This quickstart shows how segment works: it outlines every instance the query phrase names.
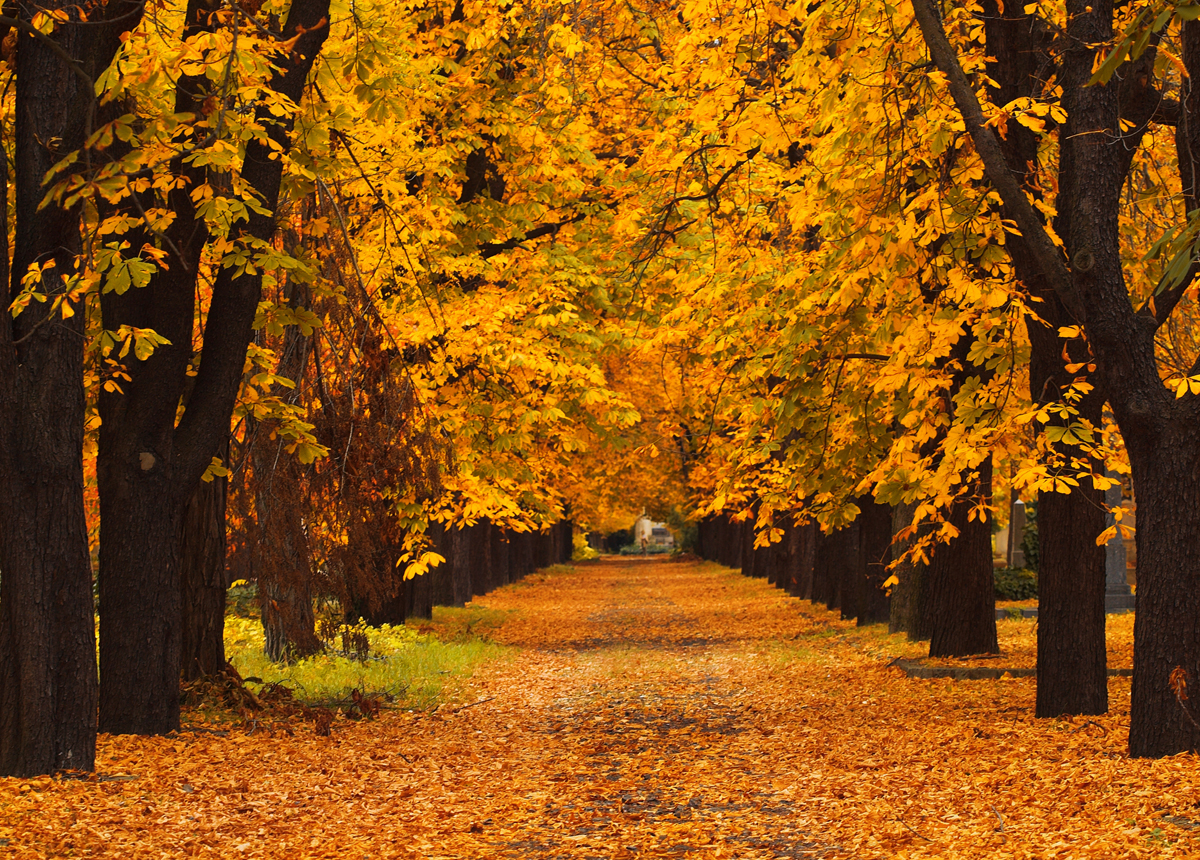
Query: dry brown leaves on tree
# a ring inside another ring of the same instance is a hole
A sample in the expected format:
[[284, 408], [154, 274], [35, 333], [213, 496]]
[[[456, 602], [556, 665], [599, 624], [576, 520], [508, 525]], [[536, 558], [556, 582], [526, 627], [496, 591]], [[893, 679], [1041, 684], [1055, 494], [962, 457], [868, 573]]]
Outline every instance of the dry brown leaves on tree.
[[532, 858], [643, 857], [1194, 857], [1200, 855], [1200, 767], [1192, 754], [1151, 762], [1125, 756], [1129, 680], [1110, 679], [1113, 713], [1104, 717], [1034, 720], [1032, 679], [963, 682], [913, 680], [887, 664], [906, 647], [876, 630], [864, 632], [753, 580], [708, 565], [638, 561], [581, 565], [575, 572], [538, 576], [483, 599], [491, 609], [511, 611], [494, 636], [521, 649], [516, 657], [479, 671], [465, 699], [422, 714], [386, 710], [371, 722], [336, 721], [328, 738], [299, 725], [292, 736], [243, 729], [166, 738], [102, 737], [97, 774], [84, 779], [0, 780], [0, 853], [16, 857], [528, 857]]

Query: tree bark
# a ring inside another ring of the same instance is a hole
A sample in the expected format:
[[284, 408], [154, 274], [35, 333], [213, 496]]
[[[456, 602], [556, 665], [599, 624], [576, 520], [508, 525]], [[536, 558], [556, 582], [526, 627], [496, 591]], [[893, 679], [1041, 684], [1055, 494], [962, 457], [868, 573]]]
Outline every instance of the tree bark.
[[888, 568], [891, 558], [892, 518], [892, 506], [874, 503], [872, 499], [865, 499], [862, 507], [860, 531], [861, 551], [864, 566], [863, 573], [866, 584], [864, 598], [858, 620], [859, 626], [886, 623], [890, 621], [890, 598], [883, 585], [889, 575]]
[[[1102, 492], [1081, 485], [1066, 493], [1042, 493], [1039, 497], [1039, 521], [1044, 533], [1039, 579], [1037, 717], [1053, 717], [1066, 714], [1098, 714], [1108, 711], [1104, 603], [1105, 555], [1093, 540], [1105, 528]], [[1031, 400], [1044, 405], [1063, 403], [1063, 389], [1074, 379], [1088, 374], [1067, 372], [1067, 362], [1085, 366], [1091, 361], [1086, 344], [1077, 339], [1064, 345], [1058, 328], [1085, 322], [1072, 316], [1040, 270], [1023, 236], [1011, 236], [1009, 242], [1010, 253], [1017, 275], [1035, 300], [1038, 318], [1025, 318], [1031, 346], [1029, 377]], [[996, 83], [995, 103], [1006, 104], [1023, 97], [1038, 98], [1044, 85], [1041, 69], [1048, 56], [1050, 31], [1016, 5], [1001, 10], [995, 0], [987, 0], [984, 19], [990, 64], [989, 75]], [[1011, 174], [1027, 187], [1038, 158], [1039, 138], [1030, 129], [1015, 123], [1000, 144]], [[1104, 398], [1092, 373], [1094, 389], [1075, 405], [1080, 416], [1100, 427]], [[1068, 235], [1071, 228], [1063, 216], [1055, 224], [1058, 235]], [[1058, 454], [1068, 456], [1073, 452], [1059, 444]]]
[[759, 559], [759, 552], [755, 545], [755, 516], [751, 517], [739, 524], [742, 536], [740, 545], [741, 549], [741, 557], [739, 561], [739, 566], [743, 576], [754, 577], [758, 575], [756, 565]]
[[[911, 539], [899, 540], [892, 544], [892, 559], [896, 563], [893, 571], [898, 580], [892, 589], [889, 629], [891, 633], [904, 632], [910, 641], [925, 641], [930, 639], [932, 634], [926, 596], [927, 565], [918, 561], [900, 560], [919, 535]], [[911, 526], [916, 506], [916, 502], [898, 504], [893, 508], [893, 534], [898, 534]]]
[[491, 524], [489, 529], [490, 549], [490, 556], [493, 574], [493, 579], [497, 587], [510, 583], [512, 579], [510, 569], [508, 537], [506, 531], [495, 524]]
[[200, 484], [193, 493], [185, 512], [181, 542], [181, 652], [182, 680], [189, 681], [221, 673], [226, 662], [223, 639], [226, 593], [229, 584], [226, 569], [226, 506], [228, 478], [216, 477], [210, 482]]
[[819, 526], [814, 522], [807, 522], [795, 527], [793, 535], [795, 558], [792, 569], [792, 574], [787, 590], [791, 596], [807, 600], [812, 600], [814, 571], [821, 534]]
[[990, 521], [977, 516], [972, 521], [970, 514], [972, 506], [990, 501], [992, 477], [992, 463], [989, 455], [980, 466], [974, 476], [964, 475], [964, 483], [969, 489], [968, 497], [952, 503], [947, 520], [959, 530], [958, 536], [947, 543], [935, 545], [925, 584], [931, 631], [930, 657], [964, 656], [998, 652], [992, 559]]
[[434, 602], [433, 571], [428, 571], [406, 582], [410, 595], [406, 608], [406, 618], [431, 619]]
[[[19, 28], [15, 66], [15, 243], [9, 267], [7, 161], [0, 155], [0, 235], [3, 239], [0, 270], [5, 312], [0, 313], [0, 667], [0, 775], [31, 776], [63, 769], [90, 770], [94, 767], [97, 694], [92, 579], [84, 510], [82, 451], [85, 415], [83, 380], [85, 311], [80, 303], [64, 298], [81, 249], [79, 207], [42, 206], [47, 172], [67, 154], [80, 149], [91, 130], [97, 104], [91, 82], [109, 65], [124, 33], [139, 24], [143, 7], [125, 1], [88, 11], [92, 19], [81, 25], [77, 6], [52, 1], [38, 5], [16, 5], [11, 13], [27, 26], [38, 9], [67, 11], [70, 18], [56, 27], [52, 39], [74, 64]], [[47, 266], [37, 287], [40, 298], [15, 318], [6, 309], [22, 288], [22, 280], [33, 264]], [[66, 319], [52, 304], [59, 298], [74, 315]]]
[[[99, 476], [102, 529], [101, 556], [100, 727], [111, 733], [154, 734], [177, 730], [181, 649], [178, 626], [181, 610], [179, 544], [184, 510], [196, 485], [227, 434], [262, 291], [262, 272], [221, 266], [216, 273], [203, 338], [202, 360], [186, 408], [177, 416], [191, 355], [197, 265], [207, 234], [191, 206], [188, 189], [183, 186], [169, 196], [176, 218], [168, 229], [174, 237], [171, 264], [161, 269], [146, 287], [101, 295], [104, 325], [111, 330], [125, 324], [151, 329], [171, 340], [144, 361], [130, 361], [123, 392], [102, 395]], [[275, 234], [284, 154], [290, 149], [291, 118], [280, 120], [261, 108], [270, 141], [249, 141], [240, 175], [268, 212], [253, 211], [236, 229], [242, 238], [267, 241]], [[269, 88], [298, 103], [316, 56], [328, 33], [329, 0], [293, 0], [282, 32], [289, 49], [274, 58], [278, 67]], [[185, 24], [191, 34], [212, 27], [207, 0], [191, 0]], [[303, 601], [293, 587], [266, 597], [271, 601]], [[177, 91], [177, 104], [195, 105], [186, 85]]]
[[[856, 519], [841, 531], [839, 546], [841, 553], [838, 566], [839, 590], [839, 607], [842, 620], [857, 620], [861, 615], [866, 599], [866, 568], [862, 542], [862, 513]], [[865, 506], [861, 499], [857, 501]]]
[[282, 442], [268, 445], [263, 432], [260, 439], [252, 446], [251, 457], [256, 478], [255, 496], [257, 548], [255, 570], [259, 590], [266, 655], [275, 662], [289, 662], [319, 653], [324, 647], [315, 634], [312, 587], [313, 574], [311, 557], [298, 506], [300, 491], [291, 462], [277, 462], [283, 457]]
[[444, 561], [436, 567], [429, 570], [425, 575], [430, 577], [430, 583], [432, 602], [434, 606], [455, 606], [455, 574], [454, 569], [456, 562], [452, 530], [441, 523], [435, 522], [430, 524], [429, 535], [434, 547], [434, 551], [443, 557]]

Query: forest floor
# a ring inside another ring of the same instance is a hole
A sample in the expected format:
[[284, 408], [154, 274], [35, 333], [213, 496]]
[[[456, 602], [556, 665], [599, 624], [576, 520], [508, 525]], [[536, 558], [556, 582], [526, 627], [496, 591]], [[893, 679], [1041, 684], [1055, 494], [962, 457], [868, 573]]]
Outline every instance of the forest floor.
[[[1103, 717], [1034, 720], [1034, 680], [911, 680], [889, 662], [921, 650], [879, 628], [859, 628], [736, 572], [697, 562], [614, 559], [535, 576], [481, 598], [492, 638], [516, 649], [480, 668], [452, 702], [421, 711], [389, 710], [373, 721], [336, 720], [328, 737], [306, 724], [236, 724], [163, 738], [101, 737], [96, 774], [84, 780], [0, 780], [0, 856], [18, 857], [545, 858], [1200, 857], [1200, 759], [1188, 754], [1154, 762], [1127, 757], [1129, 678], [1110, 678], [1111, 713]], [[1002, 635], [1025, 645], [1033, 625], [1001, 621]]]

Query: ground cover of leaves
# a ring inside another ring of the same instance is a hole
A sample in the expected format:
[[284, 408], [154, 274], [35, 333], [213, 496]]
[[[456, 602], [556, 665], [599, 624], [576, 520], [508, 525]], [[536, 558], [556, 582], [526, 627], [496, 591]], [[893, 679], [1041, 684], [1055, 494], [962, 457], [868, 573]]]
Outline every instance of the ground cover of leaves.
[[[459, 700], [425, 712], [390, 711], [373, 722], [336, 721], [328, 738], [301, 723], [274, 731], [260, 725], [162, 738], [101, 737], [97, 775], [85, 780], [0, 780], [0, 857], [514, 858], [795, 857], [1200, 857], [1200, 760], [1189, 754], [1158, 761], [1130, 760], [1125, 753], [1130, 680], [1110, 678], [1111, 714], [1102, 717], [1034, 720], [1032, 679], [963, 682], [909, 679], [888, 662], [921, 650], [877, 628], [859, 629], [757, 581], [708, 564], [624, 559], [577, 566], [575, 571], [536, 576], [480, 599], [502, 621], [490, 635], [521, 650], [478, 671]], [[1030, 636], [1030, 622], [1001, 637]]]

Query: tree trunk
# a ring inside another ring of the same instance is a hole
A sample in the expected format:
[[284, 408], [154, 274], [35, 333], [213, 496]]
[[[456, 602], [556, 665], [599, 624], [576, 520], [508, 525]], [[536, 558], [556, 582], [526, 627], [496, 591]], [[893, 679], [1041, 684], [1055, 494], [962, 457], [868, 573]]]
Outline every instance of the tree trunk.
[[825, 604], [829, 610], [841, 610], [847, 575], [847, 566], [854, 566], [857, 559], [857, 542], [854, 538], [853, 529], [847, 526], [826, 534], [822, 542], [819, 563], [820, 576], [819, 581], [821, 590], [819, 595], [815, 593], [815, 599]]
[[221, 673], [226, 661], [223, 639], [226, 593], [229, 584], [226, 571], [226, 504], [228, 479], [216, 476], [211, 482], [200, 484], [193, 493], [185, 512], [181, 545], [182, 635], [181, 654], [182, 680], [188, 681]]
[[758, 551], [755, 545], [755, 516], [751, 517], [739, 524], [741, 531], [741, 555], [738, 565], [743, 576], [752, 577], [756, 576], [756, 563], [758, 559]]
[[[1104, 553], [1093, 540], [1105, 528], [1102, 493], [1081, 485], [1066, 493], [1042, 493], [1039, 499], [1039, 521], [1046, 536], [1039, 574], [1037, 717], [1052, 717], [1064, 714], [1098, 714], [1107, 711], [1107, 679], [1104, 628]], [[1030, 366], [1030, 400], [1040, 404], [1062, 403], [1063, 388], [1081, 373], [1066, 371], [1067, 362], [1085, 366], [1091, 361], [1087, 345], [1078, 339], [1065, 344], [1058, 334], [1060, 327], [1084, 323], [1069, 313], [1037, 264], [1023, 236], [1013, 235], [1008, 245], [1016, 272], [1036, 303], [1037, 319], [1028, 315], [1026, 325], [1031, 345]], [[995, 102], [1002, 105], [1023, 97], [1037, 97], [1044, 85], [1042, 66], [1048, 58], [1048, 32], [1019, 6], [1001, 8], [995, 0], [986, 0], [984, 18], [988, 52], [995, 60], [989, 64], [989, 75], [996, 83]], [[1040, 138], [1029, 129], [1016, 123], [1001, 143], [1009, 170], [1028, 187], [1030, 170], [1037, 162]], [[1098, 387], [1075, 405], [1080, 415], [1100, 427], [1104, 399]], [[1068, 219], [1060, 216], [1055, 225], [1060, 236], [1070, 234]], [[1069, 456], [1072, 452], [1059, 445], [1058, 453]]]
[[472, 589], [473, 596], [482, 596], [491, 591], [495, 586], [492, 580], [490, 533], [491, 524], [486, 520], [482, 520], [469, 528], [470, 562]]
[[0, 501], [0, 775], [31, 776], [66, 769], [91, 770], [94, 766], [97, 694], [92, 577], [83, 499], [83, 312], [73, 318], [40, 328], [20, 348], [0, 343], [7, 355], [0, 359]]
[[1105, 634], [1105, 599], [1104, 548], [1096, 545], [1095, 538], [1104, 528], [1103, 492], [1078, 488], [1070, 494], [1040, 493], [1037, 510], [1041, 553], [1038, 580], [1037, 659], [1036, 717], [1055, 717], [1065, 714], [1102, 714], [1108, 710]]
[[816, 548], [813, 571], [811, 601], [828, 606], [832, 600], [833, 589], [831, 575], [830, 560], [835, 550], [833, 533], [822, 532]]
[[[1165, 388], [1155, 346], [1156, 331], [1182, 300], [1195, 275], [1194, 267], [1178, 284], [1165, 283], [1146, 307], [1135, 310], [1125, 283], [1119, 217], [1124, 180], [1148, 122], [1162, 97], [1154, 90], [1155, 34], [1141, 58], [1120, 69], [1106, 85], [1091, 85], [1098, 49], [1113, 40], [1115, 9], [1111, 0], [1068, 0], [1066, 41], [1057, 75], [1067, 119], [1059, 134], [1060, 168], [1056, 207], [1066, 229], [1058, 231], [1065, 246], [1065, 259], [1059, 256], [996, 152], [997, 145], [929, 0], [914, 0], [923, 35], [944, 75], [988, 174], [1025, 239], [1036, 246], [1046, 277], [1066, 306], [1082, 318], [1097, 370], [1128, 451], [1138, 498], [1139, 578], [1129, 747], [1133, 756], [1158, 756], [1200, 748], [1200, 725], [1181, 682], [1195, 681], [1200, 670], [1200, 554], [1194, 544], [1200, 488], [1200, 438], [1200, 398], [1188, 392], [1177, 398]], [[1181, 94], [1176, 135], [1183, 192], [1192, 211], [1200, 188], [1194, 168], [1200, 154], [1200, 92], [1191, 84], [1200, 74], [1200, 28], [1195, 21], [1183, 24], [1182, 60], [1188, 72]]]
[[891, 559], [892, 509], [891, 505], [877, 504], [868, 498], [862, 505], [860, 532], [861, 551], [864, 567], [863, 574], [866, 584], [863, 603], [858, 618], [859, 626], [886, 623], [890, 620], [890, 598], [882, 585], [889, 576], [888, 567]]
[[1126, 436], [1133, 465], [1137, 503], [1137, 582], [1133, 686], [1130, 723], [1130, 755], [1158, 757], [1200, 748], [1200, 607], [1200, 505], [1200, 486], [1195, 467], [1200, 461], [1200, 429], [1194, 424], [1165, 424], [1155, 439]]
[[814, 568], [816, 561], [821, 534], [819, 526], [814, 522], [806, 522], [794, 528], [794, 548], [795, 558], [792, 569], [792, 574], [788, 587], [788, 592], [791, 596], [811, 601], [813, 589]]
[[949, 542], [935, 545], [925, 584], [931, 632], [930, 657], [964, 656], [998, 652], [992, 559], [990, 521], [977, 516], [972, 521], [968, 512], [978, 503], [985, 503], [991, 498], [992, 466], [990, 455], [980, 466], [975, 477], [964, 476], [964, 485], [970, 488], [968, 497], [952, 503], [947, 520], [959, 530], [958, 536]]
[[[840, 546], [842, 553], [839, 566], [840, 594], [839, 608], [842, 620], [856, 620], [861, 616], [866, 599], [867, 582], [866, 577], [866, 566], [862, 543], [862, 513], [842, 531], [845, 533], [840, 542]], [[861, 500], [857, 500], [862, 508], [868, 503]]]
[[452, 587], [452, 606], [463, 607], [472, 597], [472, 580], [470, 542], [470, 535], [466, 529], [455, 526], [448, 528], [449, 545], [453, 560], [450, 570]]
[[[919, 561], [901, 561], [902, 556], [917, 538], [893, 542], [892, 557], [896, 564], [892, 571], [898, 580], [892, 589], [889, 628], [890, 633], [904, 632], [910, 641], [925, 641], [931, 637], [926, 597], [927, 566]], [[897, 504], [893, 510], [893, 534], [897, 534], [911, 526], [917, 502]]]
[[[3, 310], [0, 321], [0, 775], [32, 776], [62, 769], [89, 770], [94, 767], [97, 693], [92, 576], [84, 510], [82, 452], [85, 415], [83, 373], [86, 312], [80, 303], [64, 298], [80, 252], [80, 206], [65, 210], [55, 203], [42, 206], [46, 173], [67, 154], [81, 149], [95, 113], [95, 94], [85, 80], [98, 78], [120, 45], [121, 34], [138, 25], [143, 7], [120, 1], [91, 11], [88, 23], [78, 24], [78, 7], [53, 3], [14, 5], [5, 11], [28, 26], [34, 12], [64, 10], [73, 21], [63, 22], [46, 41], [33, 38], [26, 29], [16, 29], [14, 179], [15, 242], [9, 267], [7, 161], [0, 156], [0, 279]], [[7, 310], [32, 264], [47, 265], [38, 288], [39, 299], [14, 318]], [[75, 315], [68, 317], [53, 306], [59, 298]], [[72, 59], [70, 65], [47, 41]]]
[[535, 569], [543, 569], [555, 564], [554, 547], [550, 531], [546, 528], [536, 533], [535, 565]]
[[300, 494], [290, 463], [274, 468], [282, 443], [268, 447], [265, 437], [252, 448], [251, 456], [256, 477], [255, 506], [257, 518], [256, 572], [262, 613], [266, 654], [273, 661], [293, 661], [320, 652], [323, 647], [316, 635], [312, 591], [312, 561], [297, 502]]
[[509, 544], [507, 532], [493, 523], [489, 528], [490, 550], [490, 556], [493, 573], [493, 579], [498, 587], [513, 582], [511, 575], [509, 554]]
[[524, 578], [532, 569], [532, 534], [527, 532], [508, 531], [511, 581], [515, 582]]
[[430, 524], [429, 534], [434, 546], [434, 551], [443, 557], [444, 561], [436, 567], [430, 569], [426, 575], [431, 577], [430, 584], [433, 606], [455, 606], [455, 573], [454, 569], [456, 562], [452, 530], [441, 523], [435, 522]]
[[406, 586], [409, 590], [409, 597], [406, 607], [406, 617], [422, 619], [432, 619], [432, 611], [434, 603], [434, 592], [433, 571], [428, 571], [407, 581]]
[[[104, 732], [150, 734], [176, 730], [179, 724], [180, 637], [178, 627], [181, 610], [179, 540], [187, 501], [228, 433], [262, 292], [262, 272], [228, 265], [216, 268], [203, 336], [202, 359], [183, 415], [178, 414], [191, 357], [198, 264], [208, 234], [192, 205], [187, 187], [181, 185], [170, 192], [170, 264], [160, 268], [143, 288], [100, 294], [104, 325], [111, 330], [123, 325], [152, 329], [169, 340], [145, 361], [129, 359], [123, 391], [102, 394], [98, 474], [102, 528], [101, 557], [100, 726]], [[269, 108], [260, 107], [268, 138], [247, 143], [240, 179], [261, 203], [229, 238], [269, 242], [275, 234], [284, 154], [290, 149], [291, 120], [271, 117]], [[274, 92], [299, 103], [311, 67], [328, 33], [329, 0], [292, 0], [283, 30], [292, 50], [275, 58], [277, 67], [269, 85]], [[212, 27], [213, 16], [207, 0], [190, 0], [185, 25], [192, 34]], [[175, 106], [183, 113], [195, 107], [189, 86], [179, 86]], [[194, 181], [197, 174], [177, 163], [173, 166]], [[300, 597], [289, 587], [273, 598]], [[306, 642], [292, 642], [300, 652], [308, 649]]]
[[264, 633], [264, 650], [269, 659], [275, 662], [292, 662], [320, 652], [324, 647], [316, 636], [312, 593], [300, 579], [264, 579], [260, 576], [259, 585]]

